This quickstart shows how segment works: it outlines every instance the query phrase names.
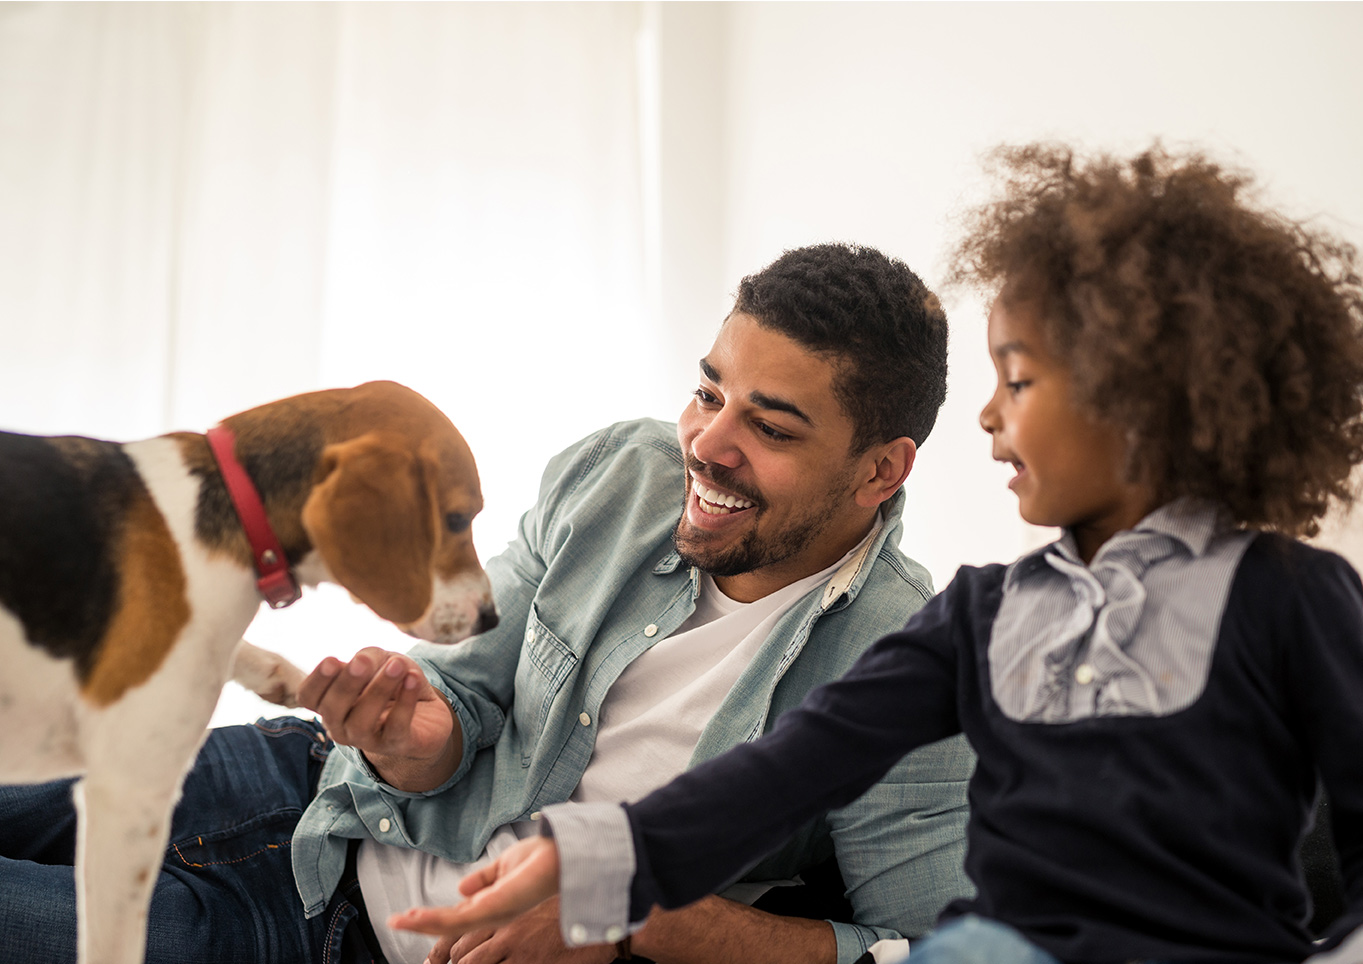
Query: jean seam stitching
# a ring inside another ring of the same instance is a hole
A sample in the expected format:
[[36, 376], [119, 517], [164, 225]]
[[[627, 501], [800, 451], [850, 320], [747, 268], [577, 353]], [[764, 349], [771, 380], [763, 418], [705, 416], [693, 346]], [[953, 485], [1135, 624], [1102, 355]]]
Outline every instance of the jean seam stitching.
[[[276, 850], [291, 847], [291, 841], [280, 844], [267, 844], [262, 848], [241, 857], [230, 860], [218, 861], [212, 861], [205, 863], [190, 862], [180, 849], [178, 844], [172, 844], [172, 848], [183, 862], [188, 866], [198, 868], [213, 866], [229, 865], [249, 860], [269, 850]], [[201, 845], [203, 838], [199, 838]]]

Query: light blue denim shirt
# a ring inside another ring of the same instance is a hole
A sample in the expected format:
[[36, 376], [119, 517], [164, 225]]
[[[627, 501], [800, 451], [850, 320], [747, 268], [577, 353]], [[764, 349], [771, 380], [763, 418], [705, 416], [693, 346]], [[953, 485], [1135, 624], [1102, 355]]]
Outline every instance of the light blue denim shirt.
[[[322, 911], [343, 870], [347, 838], [372, 839], [465, 863], [479, 857], [494, 830], [570, 798], [592, 755], [599, 709], [608, 690], [627, 665], [678, 627], [696, 607], [699, 573], [682, 565], [670, 539], [684, 496], [683, 464], [673, 424], [645, 420], [614, 425], [585, 439], [549, 462], [536, 506], [522, 518], [518, 539], [487, 564], [501, 618], [497, 628], [451, 648], [420, 643], [411, 651], [453, 707], [463, 727], [464, 758], [449, 782], [427, 793], [408, 793], [382, 783], [357, 752], [344, 747], [328, 759], [316, 797], [299, 823], [292, 846], [296, 881], [309, 917]], [[972, 890], [963, 873], [965, 788], [975, 761], [961, 737], [913, 752], [860, 799], [805, 828], [782, 850], [761, 862], [745, 880], [786, 880], [835, 851], [857, 922], [835, 923], [840, 961], [851, 962], [876, 940], [926, 932], [945, 903]], [[904, 624], [931, 594], [929, 574], [897, 549], [905, 495], [901, 491], [884, 508], [886, 523], [873, 539], [863, 565], [854, 560], [788, 610], [703, 731], [691, 765], [759, 735], [811, 688], [841, 675], [872, 641]]]

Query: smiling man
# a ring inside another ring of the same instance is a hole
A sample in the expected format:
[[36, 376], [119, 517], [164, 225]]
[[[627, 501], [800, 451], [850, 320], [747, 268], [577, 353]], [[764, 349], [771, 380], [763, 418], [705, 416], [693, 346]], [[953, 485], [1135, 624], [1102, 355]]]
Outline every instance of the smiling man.
[[[501, 617], [498, 626], [456, 647], [417, 646], [407, 655], [366, 648], [345, 664], [325, 659], [304, 682], [301, 696], [326, 725], [293, 717], [213, 730], [185, 784], [151, 909], [147, 962], [223, 964], [404, 964], [432, 957], [480, 964], [651, 958], [660, 964], [855, 961], [876, 942], [926, 932], [942, 906], [970, 889], [962, 872], [965, 787], [974, 760], [960, 739], [915, 751], [861, 799], [810, 824], [724, 896], [662, 914], [619, 946], [565, 948], [551, 903], [499, 930], [466, 937], [453, 947], [385, 928], [390, 912], [451, 901], [470, 866], [535, 830], [539, 808], [558, 802], [636, 800], [683, 770], [760, 734], [813, 687], [841, 675], [873, 640], [902, 626], [931, 594], [927, 572], [900, 552], [903, 485], [945, 394], [946, 321], [934, 297], [907, 267], [869, 248], [824, 245], [792, 251], [741, 283], [735, 306], [700, 365], [698, 386], [676, 425], [647, 420], [611, 425], [553, 459], [517, 539], [486, 566]], [[0, 920], [0, 947], [10, 959], [56, 963], [74, 958], [73, 814], [66, 784], [0, 789], [0, 893], [23, 894], [26, 912]], [[837, 880], [844, 881], [822, 905], [808, 897], [819, 888], [781, 886], [800, 875]]]
[[[388, 914], [413, 906], [455, 902], [458, 882], [476, 863], [536, 829], [539, 808], [555, 802], [636, 800], [679, 772], [767, 729], [812, 687], [840, 675], [874, 639], [901, 626], [931, 595], [927, 572], [899, 552], [903, 486], [945, 394], [946, 322], [936, 298], [906, 266], [866, 247], [822, 245], [792, 251], [741, 283], [734, 308], [699, 366], [699, 384], [675, 427], [651, 420], [612, 425], [561, 454], [547, 467], [537, 505], [523, 518], [519, 539], [487, 565], [503, 620], [497, 628], [455, 649], [418, 645], [409, 656], [364, 652], [347, 668], [324, 661], [303, 689], [338, 740], [360, 749], [331, 754], [317, 798], [299, 823], [293, 857], [300, 890], [312, 914], [324, 909], [348, 858], [383, 955], [391, 962], [422, 960], [431, 946], [418, 935], [386, 929]], [[957, 739], [914, 753], [859, 801], [810, 825], [724, 896], [653, 917], [644, 929], [614, 947], [564, 947], [553, 902], [507, 926], [430, 950], [431, 960], [607, 962], [632, 955], [661, 962], [855, 961], [877, 942], [925, 932], [944, 903], [969, 889], [961, 871], [969, 750]], [[804, 890], [770, 887], [825, 864], [833, 855], [851, 908], [808, 910], [823, 920], [786, 916]], [[429, 726], [399, 726], [396, 744], [373, 721], [417, 719], [424, 708]], [[418, 679], [407, 691], [392, 680]]]
[[713, 577], [725, 596], [741, 602], [752, 602], [822, 569], [844, 555], [868, 533], [881, 503], [897, 491], [912, 467], [917, 444], [905, 435], [857, 452], [852, 449], [857, 426], [836, 396], [838, 364], [738, 307], [724, 325], [710, 353], [700, 362], [700, 386], [677, 424], [686, 475], [686, 503], [672, 537], [682, 560]]

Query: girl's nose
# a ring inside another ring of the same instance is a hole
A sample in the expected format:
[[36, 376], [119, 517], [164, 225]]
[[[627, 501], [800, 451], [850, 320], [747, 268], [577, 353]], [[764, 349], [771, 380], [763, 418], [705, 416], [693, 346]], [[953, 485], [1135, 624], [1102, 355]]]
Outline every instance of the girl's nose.
[[995, 404], [995, 398], [991, 398], [982, 409], [979, 415], [979, 424], [984, 431], [992, 435], [999, 427], [997, 411]]

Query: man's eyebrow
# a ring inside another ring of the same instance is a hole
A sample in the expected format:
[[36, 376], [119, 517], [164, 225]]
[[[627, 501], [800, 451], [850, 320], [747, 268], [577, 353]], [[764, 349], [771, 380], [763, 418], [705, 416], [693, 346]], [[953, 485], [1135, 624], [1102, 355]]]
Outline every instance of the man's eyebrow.
[[[785, 412], [802, 421], [811, 427], [816, 427], [813, 419], [794, 403], [759, 391], [755, 391], [749, 394], [749, 400], [758, 407], [765, 410]], [[702, 358], [699, 363], [701, 373], [708, 379], [716, 384], [722, 384], [721, 374], [706, 359]]]
[[755, 391], [749, 395], [750, 400], [761, 409], [785, 412], [799, 419], [811, 427], [815, 427], [813, 420], [794, 403]]

